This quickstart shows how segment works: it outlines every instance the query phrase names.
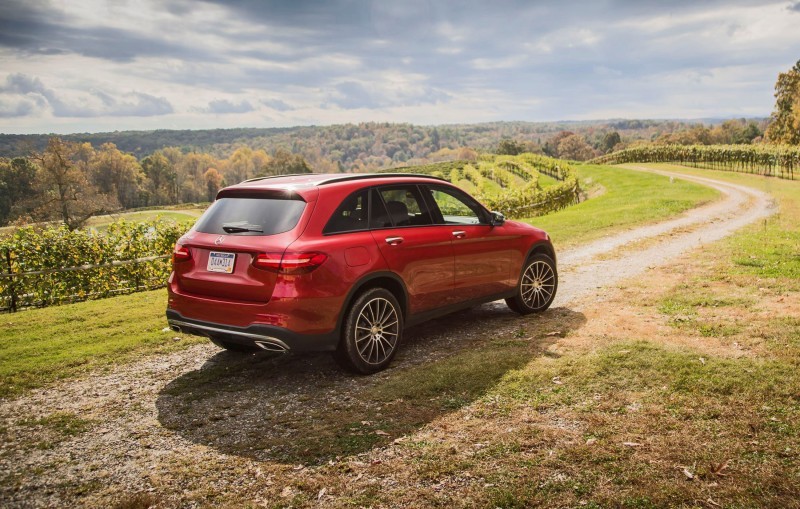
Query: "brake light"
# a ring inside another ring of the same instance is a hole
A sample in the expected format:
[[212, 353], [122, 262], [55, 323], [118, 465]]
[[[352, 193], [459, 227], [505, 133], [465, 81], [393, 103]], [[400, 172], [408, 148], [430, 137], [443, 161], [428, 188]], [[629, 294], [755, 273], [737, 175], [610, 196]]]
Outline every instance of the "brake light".
[[188, 248], [183, 246], [179, 244], [176, 244], [173, 253], [173, 263], [175, 263], [190, 260], [191, 258], [191, 254]]
[[310, 272], [318, 267], [327, 260], [328, 256], [326, 254], [317, 252], [306, 252], [304, 253], [285, 253], [282, 255], [279, 253], [264, 253], [258, 254], [254, 260], [253, 265], [258, 268], [270, 270], [283, 273], [293, 274], [306, 273]]
[[257, 255], [253, 262], [253, 265], [258, 268], [269, 269], [277, 271], [280, 269], [281, 261], [281, 253], [263, 253]]

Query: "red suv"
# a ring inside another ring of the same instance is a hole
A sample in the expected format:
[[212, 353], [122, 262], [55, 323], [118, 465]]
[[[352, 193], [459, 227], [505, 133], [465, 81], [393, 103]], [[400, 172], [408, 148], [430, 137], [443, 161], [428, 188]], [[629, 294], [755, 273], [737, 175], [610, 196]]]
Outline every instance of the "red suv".
[[407, 174], [305, 174], [254, 179], [220, 190], [215, 202], [175, 246], [167, 312], [168, 323], [175, 331], [204, 336], [222, 348], [240, 351], [333, 351], [338, 362], [357, 372], [372, 373], [387, 367], [398, 348], [405, 327], [477, 304], [502, 299], [515, 311], [523, 314], [547, 310], [557, 291], [557, 273], [554, 248], [547, 233], [527, 224], [505, 220], [501, 213], [491, 212], [464, 191], [437, 177]]

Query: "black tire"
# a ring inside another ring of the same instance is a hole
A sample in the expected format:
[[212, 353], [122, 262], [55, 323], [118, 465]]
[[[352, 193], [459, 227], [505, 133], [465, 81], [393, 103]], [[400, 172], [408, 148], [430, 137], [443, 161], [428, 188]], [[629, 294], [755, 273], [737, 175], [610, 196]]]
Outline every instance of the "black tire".
[[256, 346], [252, 346], [239, 344], [226, 341], [216, 338], [210, 338], [211, 342], [216, 345], [230, 352], [242, 354], [248, 354], [263, 351], [262, 349]]
[[543, 254], [534, 254], [528, 258], [523, 267], [517, 287], [517, 291], [514, 297], [506, 299], [507, 305], [514, 311], [520, 314], [527, 314], [544, 311], [550, 306], [556, 294], [558, 283], [558, 276], [555, 262], [549, 257]]
[[392, 293], [383, 288], [373, 288], [365, 291], [356, 298], [345, 317], [342, 337], [334, 356], [338, 363], [349, 370], [364, 374], [371, 374], [385, 369], [391, 362], [402, 340], [404, 320], [402, 310], [397, 300]]

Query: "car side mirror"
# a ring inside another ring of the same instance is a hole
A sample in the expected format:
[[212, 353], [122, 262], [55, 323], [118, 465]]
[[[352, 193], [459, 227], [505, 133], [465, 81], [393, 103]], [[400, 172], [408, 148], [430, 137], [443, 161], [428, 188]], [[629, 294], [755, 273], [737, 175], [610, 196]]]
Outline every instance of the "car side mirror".
[[503, 214], [499, 212], [493, 211], [491, 213], [491, 223], [489, 223], [493, 226], [500, 226], [504, 224], [505, 220], [505, 218]]

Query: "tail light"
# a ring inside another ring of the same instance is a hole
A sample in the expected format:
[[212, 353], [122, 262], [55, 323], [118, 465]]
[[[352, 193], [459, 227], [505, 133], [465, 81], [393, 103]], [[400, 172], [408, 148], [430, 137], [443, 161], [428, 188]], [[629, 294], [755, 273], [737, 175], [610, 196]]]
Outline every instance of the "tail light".
[[191, 259], [191, 254], [188, 248], [179, 244], [176, 244], [173, 253], [173, 263], [183, 262]]
[[262, 253], [257, 255], [253, 261], [253, 265], [258, 268], [270, 270], [282, 273], [293, 274], [300, 274], [310, 272], [318, 267], [327, 260], [328, 256], [326, 254], [318, 252], [306, 252], [302, 253]]

